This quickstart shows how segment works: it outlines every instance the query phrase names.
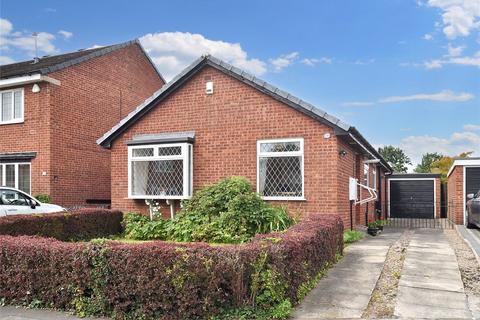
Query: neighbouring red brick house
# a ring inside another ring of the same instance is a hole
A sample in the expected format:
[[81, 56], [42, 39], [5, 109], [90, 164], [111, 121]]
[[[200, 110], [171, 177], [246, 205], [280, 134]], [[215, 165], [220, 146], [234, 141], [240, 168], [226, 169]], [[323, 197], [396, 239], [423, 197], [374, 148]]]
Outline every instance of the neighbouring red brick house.
[[448, 205], [449, 217], [457, 224], [467, 224], [466, 213], [466, 203], [468, 194], [475, 194], [480, 191], [480, 158], [460, 158], [455, 159], [448, 173]]
[[[341, 213], [346, 227], [350, 226], [349, 178], [354, 177], [378, 190], [378, 208], [385, 210], [385, 173], [391, 172], [391, 168], [355, 128], [303, 101], [277, 88], [211, 56], [204, 56], [193, 63], [170, 82], [139, 106], [97, 141], [102, 146], [111, 150], [112, 186], [112, 207], [126, 211], [149, 212], [144, 199], [160, 199], [165, 205], [165, 215], [179, 208], [181, 199], [189, 198], [194, 190], [232, 175], [243, 176], [249, 179], [263, 197], [275, 204], [287, 205], [291, 213]], [[361, 206], [353, 205], [353, 224], [364, 224], [366, 209], [373, 219], [374, 201]]]
[[43, 193], [49, 194], [54, 202], [65, 206], [84, 205], [90, 202], [110, 200], [110, 152], [98, 146], [95, 142], [98, 137], [124, 117], [146, 98], [151, 95], [163, 85], [164, 81], [137, 40], [120, 44], [59, 55], [40, 58], [35, 60], [0, 66], [0, 135], [2, 139], [0, 146], [0, 185], [16, 187], [32, 194]]

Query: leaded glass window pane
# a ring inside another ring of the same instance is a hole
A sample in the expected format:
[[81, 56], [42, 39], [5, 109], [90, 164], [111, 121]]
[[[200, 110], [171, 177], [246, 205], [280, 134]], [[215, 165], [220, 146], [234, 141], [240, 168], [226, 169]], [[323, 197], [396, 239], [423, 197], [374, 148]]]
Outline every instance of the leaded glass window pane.
[[18, 167], [18, 189], [19, 189], [29, 194], [31, 193], [30, 168], [30, 164], [19, 164]]
[[22, 95], [22, 91], [18, 90], [14, 92], [14, 118], [17, 119], [21, 119], [23, 116]]
[[5, 186], [14, 188], [15, 186], [15, 165], [11, 164], [13, 165], [5, 165], [6, 170], [6, 181]]
[[132, 195], [138, 195], [167, 196], [183, 196], [183, 160], [159, 160], [157, 161], [136, 161], [132, 162]]
[[296, 141], [298, 142], [281, 142], [265, 143], [261, 143], [260, 148], [260, 152], [285, 152], [300, 151], [301, 147], [300, 142]]
[[135, 148], [137, 149], [132, 149], [133, 155], [135, 157], [146, 157], [153, 156], [154, 154], [154, 149], [152, 148]]
[[4, 121], [11, 121], [13, 118], [13, 104], [12, 106], [13, 101], [12, 92], [3, 92], [2, 95], [2, 109], [1, 120]]

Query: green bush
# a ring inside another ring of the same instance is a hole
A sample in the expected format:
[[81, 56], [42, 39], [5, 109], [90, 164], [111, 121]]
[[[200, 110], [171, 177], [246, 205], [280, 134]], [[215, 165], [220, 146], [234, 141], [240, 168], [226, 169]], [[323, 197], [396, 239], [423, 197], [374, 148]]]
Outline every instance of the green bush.
[[42, 203], [51, 203], [51, 199], [50, 195], [43, 193], [38, 193], [33, 196]]
[[171, 221], [162, 219], [151, 220], [146, 216], [134, 213], [126, 213], [122, 223], [125, 231], [126, 239], [143, 240], [167, 240], [166, 227]]
[[349, 230], [345, 232], [344, 233], [343, 235], [344, 243], [352, 243], [361, 240], [364, 236], [365, 234], [362, 232], [353, 230]]
[[158, 239], [185, 242], [200, 241], [218, 243], [241, 243], [249, 241], [256, 234], [263, 234], [275, 231], [283, 231], [293, 224], [294, 220], [290, 217], [284, 208], [274, 207], [265, 202], [260, 196], [253, 191], [251, 185], [244, 177], [229, 177], [214, 185], [206, 187], [196, 193], [191, 200], [184, 201], [183, 208], [177, 216], [172, 220], [159, 219], [151, 221], [146, 217], [130, 213], [125, 216], [125, 230], [127, 238], [138, 240], [147, 240]]

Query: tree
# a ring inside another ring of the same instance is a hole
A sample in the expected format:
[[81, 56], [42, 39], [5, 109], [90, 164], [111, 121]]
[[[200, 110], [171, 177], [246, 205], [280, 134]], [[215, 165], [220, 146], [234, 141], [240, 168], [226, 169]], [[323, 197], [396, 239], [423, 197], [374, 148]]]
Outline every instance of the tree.
[[472, 151], [470, 152], [466, 152], [462, 153], [456, 157], [453, 157], [445, 156], [431, 164], [431, 172], [433, 173], [437, 173], [441, 174], [441, 181], [443, 182], [447, 182], [448, 178], [447, 176], [448, 172], [452, 165], [455, 159], [462, 158], [468, 158], [474, 152]]
[[436, 152], [432, 152], [434, 153], [429, 153], [423, 154], [421, 163], [417, 165], [417, 166], [414, 171], [417, 173], [431, 173], [431, 167], [432, 163], [439, 160], [444, 157], [444, 156]]
[[382, 156], [393, 168], [394, 172], [405, 173], [408, 169], [407, 165], [412, 165], [410, 158], [406, 155], [402, 149], [389, 145], [382, 148], [379, 148], [378, 151]]

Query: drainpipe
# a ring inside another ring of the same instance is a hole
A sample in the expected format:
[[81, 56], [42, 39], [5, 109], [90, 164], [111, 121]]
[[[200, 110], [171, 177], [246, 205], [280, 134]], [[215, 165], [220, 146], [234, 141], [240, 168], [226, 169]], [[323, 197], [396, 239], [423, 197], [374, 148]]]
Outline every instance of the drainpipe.
[[173, 219], [175, 215], [175, 200], [173, 199], [167, 199], [166, 201], [167, 205], [170, 205], [170, 211], [171, 219]]

